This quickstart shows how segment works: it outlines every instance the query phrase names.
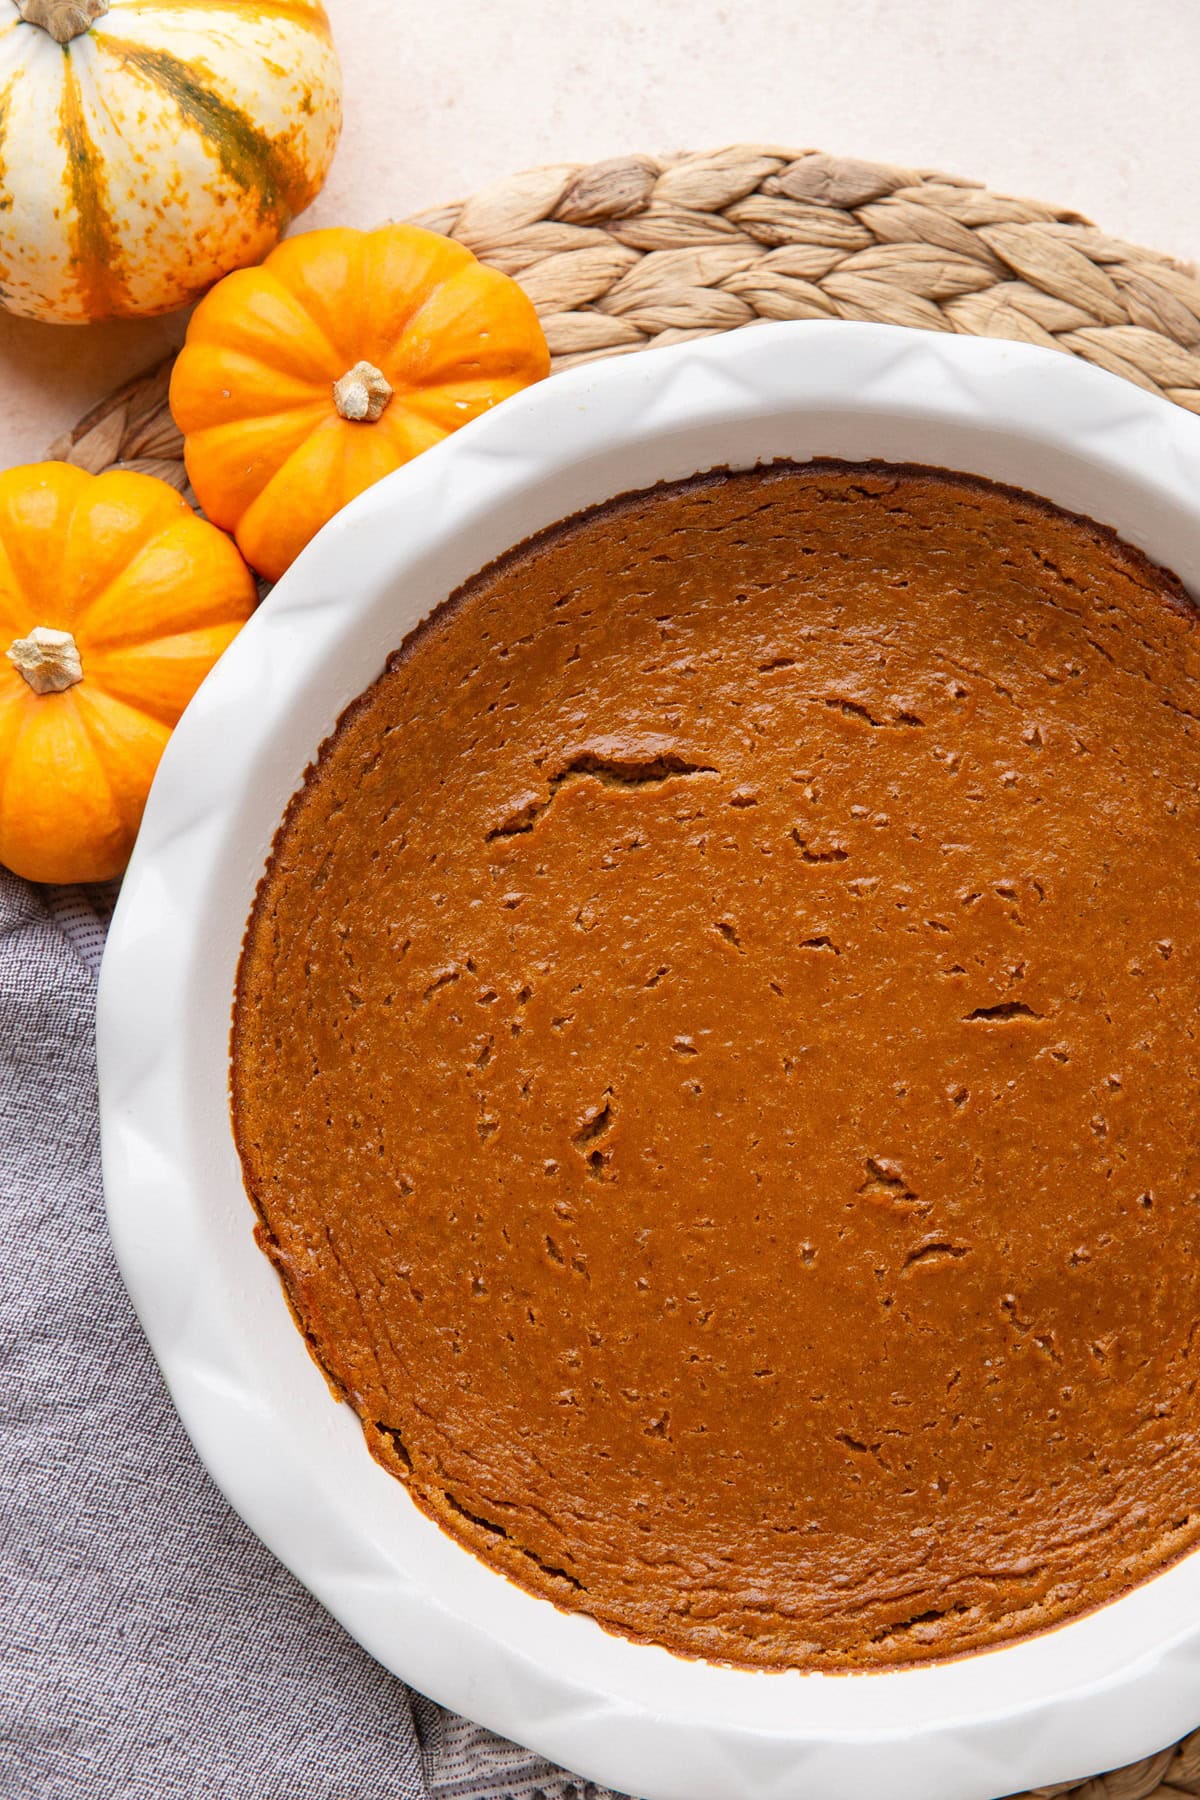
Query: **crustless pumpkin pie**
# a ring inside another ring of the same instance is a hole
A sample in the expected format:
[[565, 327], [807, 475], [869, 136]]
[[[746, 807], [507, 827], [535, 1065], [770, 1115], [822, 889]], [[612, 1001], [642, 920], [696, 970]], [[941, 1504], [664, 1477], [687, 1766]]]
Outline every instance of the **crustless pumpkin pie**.
[[628, 496], [548, 531], [476, 577], [416, 633], [340, 723], [286, 814], [255, 903], [238, 978], [232, 1064], [235, 1128], [260, 1235], [316, 1358], [361, 1419], [371, 1451], [446, 1530], [511, 1579], [618, 1632], [690, 1655], [765, 1667], [872, 1668], [990, 1646], [1093, 1608], [1180, 1555], [1200, 1538], [1200, 1026], [1200, 630], [1180, 583], [1102, 528], [1017, 491], [931, 470], [816, 463], [710, 475]]

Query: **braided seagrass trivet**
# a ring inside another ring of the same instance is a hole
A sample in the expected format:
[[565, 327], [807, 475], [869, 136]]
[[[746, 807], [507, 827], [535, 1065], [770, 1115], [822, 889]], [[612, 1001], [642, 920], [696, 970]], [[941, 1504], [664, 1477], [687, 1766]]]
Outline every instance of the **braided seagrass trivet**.
[[[557, 370], [585, 360], [685, 341], [769, 319], [846, 318], [1021, 340], [1076, 354], [1200, 414], [1200, 279], [1173, 259], [1108, 237], [1075, 212], [999, 195], [958, 177], [754, 144], [672, 159], [635, 155], [588, 165], [562, 165], [508, 177], [461, 203], [422, 213], [414, 221], [453, 237], [522, 283], [540, 313]], [[189, 496], [180, 441], [166, 404], [169, 362], [130, 382], [97, 406], [47, 452], [96, 473], [117, 462], [163, 477]], [[1149, 1760], [1082, 1782], [1038, 1791], [1080, 1800], [1161, 1800], [1200, 1795], [1199, 1732]]]

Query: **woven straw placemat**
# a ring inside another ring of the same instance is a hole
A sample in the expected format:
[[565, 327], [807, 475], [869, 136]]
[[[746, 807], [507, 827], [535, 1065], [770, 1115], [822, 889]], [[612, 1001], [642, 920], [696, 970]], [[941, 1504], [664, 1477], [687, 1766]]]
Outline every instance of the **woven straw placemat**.
[[[542, 319], [556, 370], [586, 360], [677, 343], [773, 319], [842, 318], [1021, 340], [1072, 353], [1200, 414], [1200, 280], [1176, 260], [1107, 236], [1074, 211], [1001, 195], [954, 176], [762, 145], [667, 158], [639, 155], [538, 169], [501, 180], [466, 201], [423, 213], [414, 221], [457, 239], [525, 286]], [[109, 396], [46, 452], [95, 472], [118, 463], [163, 477], [189, 496], [180, 438], [167, 408], [168, 361]], [[1200, 1797], [1199, 1730], [1181, 1743], [1131, 1767], [1038, 1792], [1092, 1800]]]

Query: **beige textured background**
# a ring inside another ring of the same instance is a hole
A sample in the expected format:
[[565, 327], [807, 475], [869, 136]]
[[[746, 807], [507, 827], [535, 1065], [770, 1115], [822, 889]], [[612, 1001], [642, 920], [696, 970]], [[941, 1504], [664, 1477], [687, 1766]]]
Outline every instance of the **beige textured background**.
[[[1003, 0], [534, 0], [326, 0], [345, 69], [346, 125], [327, 189], [303, 223], [370, 224], [468, 193], [497, 175], [539, 162], [588, 160], [624, 151], [702, 148], [750, 138], [945, 169], [1077, 208], [1116, 234], [1192, 259], [1200, 258], [1200, 0]], [[78, 329], [48, 327], [0, 316], [0, 466], [31, 458], [105, 391], [180, 340], [181, 319]]]

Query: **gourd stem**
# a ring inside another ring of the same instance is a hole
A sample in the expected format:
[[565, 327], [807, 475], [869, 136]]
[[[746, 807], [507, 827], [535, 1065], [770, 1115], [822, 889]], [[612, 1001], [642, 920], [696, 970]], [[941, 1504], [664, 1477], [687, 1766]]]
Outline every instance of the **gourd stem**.
[[338, 415], [346, 421], [373, 423], [379, 419], [393, 396], [393, 389], [381, 371], [369, 362], [360, 360], [333, 384], [333, 396]]
[[65, 45], [87, 32], [96, 21], [108, 12], [110, 0], [15, 0], [17, 11], [24, 22], [42, 28], [60, 45]]
[[33, 629], [27, 638], [14, 640], [6, 653], [7, 658], [36, 695], [63, 693], [83, 679], [82, 662], [76, 641], [70, 632], [39, 626]]

